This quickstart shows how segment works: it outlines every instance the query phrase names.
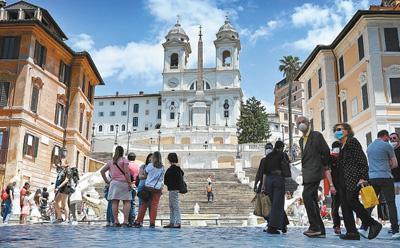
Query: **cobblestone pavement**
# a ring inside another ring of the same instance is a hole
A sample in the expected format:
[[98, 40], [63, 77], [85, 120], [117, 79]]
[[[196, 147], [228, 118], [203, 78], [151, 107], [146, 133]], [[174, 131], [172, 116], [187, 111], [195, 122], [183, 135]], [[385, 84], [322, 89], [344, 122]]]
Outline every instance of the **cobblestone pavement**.
[[332, 230], [328, 230], [327, 238], [323, 239], [309, 239], [301, 233], [305, 230], [298, 228], [291, 228], [286, 235], [272, 236], [262, 232], [261, 228], [196, 228], [166, 229], [159, 228], [151, 229], [145, 227], [141, 229], [127, 228], [112, 228], [108, 227], [83, 225], [74, 226], [64, 225], [39, 224], [37, 225], [13, 226], [6, 226], [0, 227], [0, 247], [96, 247], [155, 247], [161, 248], [168, 247], [199, 247], [203, 248], [208, 247], [292, 247], [366, 247], [400, 247], [400, 240], [391, 240], [389, 234], [387, 234], [387, 229], [383, 229], [377, 239], [371, 240], [362, 239], [361, 241], [342, 241], [336, 236], [332, 236]]

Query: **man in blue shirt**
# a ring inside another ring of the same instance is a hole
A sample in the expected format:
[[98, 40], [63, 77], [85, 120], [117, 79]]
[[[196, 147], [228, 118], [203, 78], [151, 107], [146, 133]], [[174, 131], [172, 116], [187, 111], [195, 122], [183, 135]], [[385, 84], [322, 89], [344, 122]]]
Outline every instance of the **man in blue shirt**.
[[[393, 177], [390, 169], [396, 168], [398, 165], [393, 146], [389, 144], [390, 137], [387, 130], [383, 130], [378, 132], [378, 138], [372, 143], [368, 147], [367, 151], [369, 166], [369, 173], [370, 183], [373, 187], [377, 195], [383, 194], [386, 200], [389, 210], [390, 219], [393, 236], [395, 238], [400, 237], [399, 230], [397, 211], [395, 203], [395, 194]], [[370, 211], [371, 213], [373, 208], [371, 208]]]

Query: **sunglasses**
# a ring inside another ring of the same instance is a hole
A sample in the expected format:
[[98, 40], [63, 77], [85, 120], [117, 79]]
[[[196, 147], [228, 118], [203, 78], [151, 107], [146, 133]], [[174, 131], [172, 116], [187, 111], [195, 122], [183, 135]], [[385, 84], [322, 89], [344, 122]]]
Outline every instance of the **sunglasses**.
[[335, 132], [344, 130], [341, 128], [337, 128], [336, 127]]
[[394, 140], [395, 141], [399, 139], [396, 137], [390, 137], [390, 140]]

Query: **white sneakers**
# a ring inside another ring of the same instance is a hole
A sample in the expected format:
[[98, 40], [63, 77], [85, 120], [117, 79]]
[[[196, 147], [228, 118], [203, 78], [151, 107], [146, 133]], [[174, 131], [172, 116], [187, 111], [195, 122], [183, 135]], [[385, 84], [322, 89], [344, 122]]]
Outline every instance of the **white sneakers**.
[[398, 232], [392, 235], [392, 239], [400, 239], [400, 232]]

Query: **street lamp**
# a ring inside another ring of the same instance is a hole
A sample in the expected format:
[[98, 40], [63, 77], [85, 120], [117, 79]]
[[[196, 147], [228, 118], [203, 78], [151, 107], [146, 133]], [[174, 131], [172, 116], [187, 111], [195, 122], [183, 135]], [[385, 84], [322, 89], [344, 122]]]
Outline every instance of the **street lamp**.
[[160, 151], [160, 144], [161, 134], [161, 130], [160, 130], [156, 133], [158, 133], [158, 151]]
[[237, 153], [236, 158], [239, 159], [240, 159], [239, 143], [239, 137], [241, 133], [240, 130], [240, 128], [238, 127], [236, 132], [237, 138]]
[[114, 144], [117, 145], [118, 143], [118, 132], [119, 126], [120, 125], [116, 124], [116, 132]]
[[205, 150], [206, 149], [208, 148], [208, 142], [206, 140], [203, 146]]
[[127, 154], [128, 156], [129, 152], [130, 140], [130, 137], [132, 133], [129, 129], [128, 134], [127, 149], [126, 155]]
[[281, 127], [282, 131], [282, 142], [284, 142], [285, 138], [284, 139], [285, 135], [284, 126], [282, 123]]
[[177, 127], [180, 127], [180, 112], [178, 112], [178, 119], [177, 117], [178, 120]]

